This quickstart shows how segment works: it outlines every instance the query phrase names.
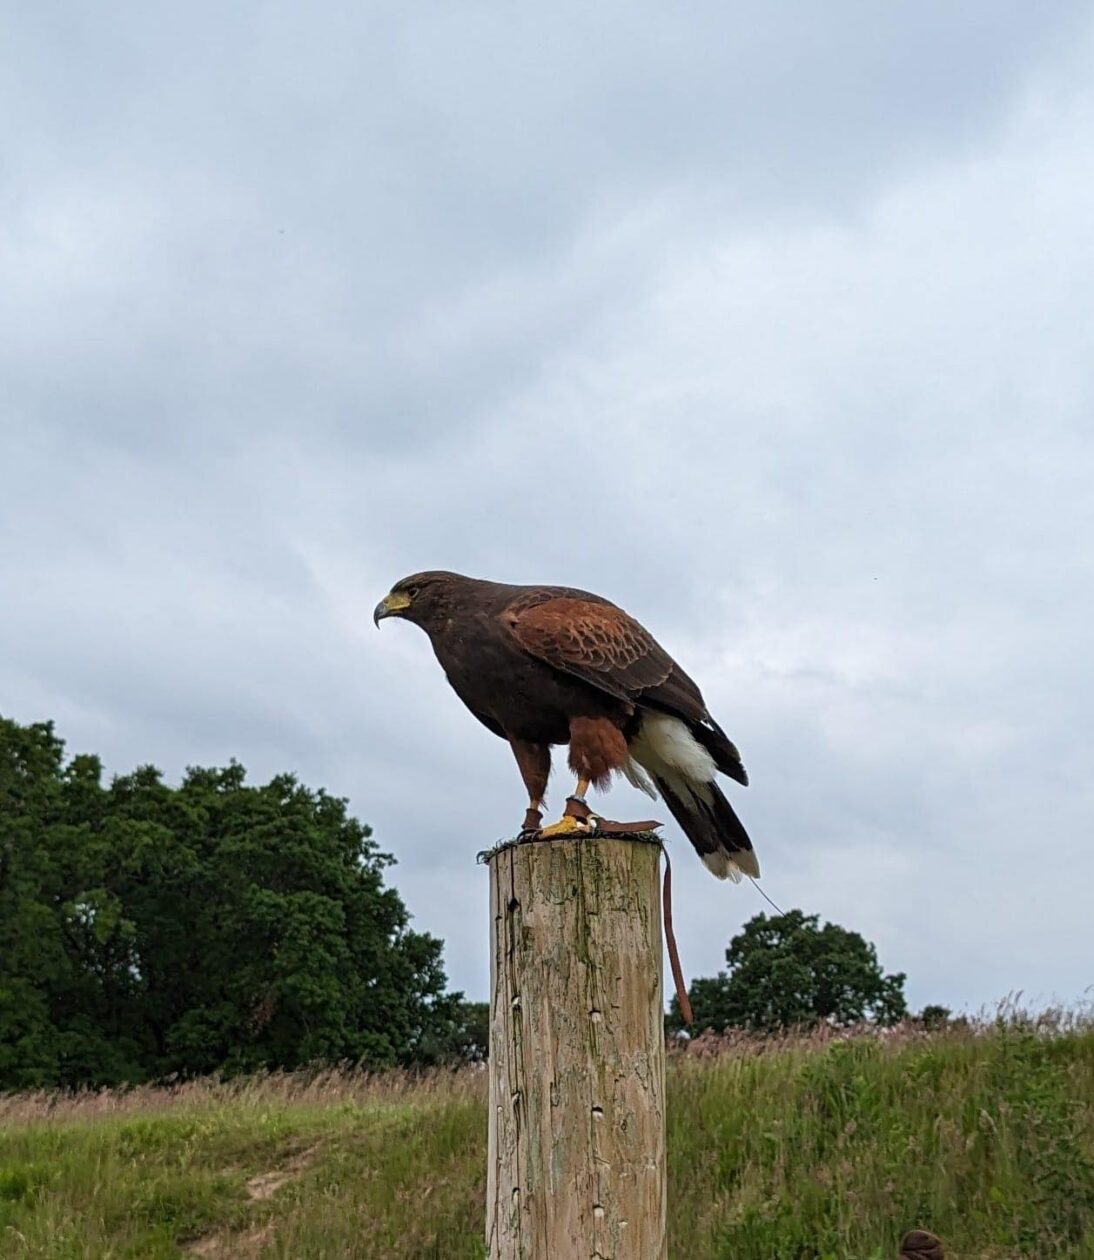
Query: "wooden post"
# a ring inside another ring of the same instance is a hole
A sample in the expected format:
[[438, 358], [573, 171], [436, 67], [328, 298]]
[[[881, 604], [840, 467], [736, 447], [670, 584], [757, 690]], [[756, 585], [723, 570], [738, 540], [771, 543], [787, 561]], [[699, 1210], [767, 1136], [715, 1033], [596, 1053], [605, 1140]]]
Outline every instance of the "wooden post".
[[492, 927], [487, 1240], [488, 1260], [664, 1260], [666, 1254], [665, 1083], [658, 844], [628, 837], [527, 843], [503, 847], [489, 857]]

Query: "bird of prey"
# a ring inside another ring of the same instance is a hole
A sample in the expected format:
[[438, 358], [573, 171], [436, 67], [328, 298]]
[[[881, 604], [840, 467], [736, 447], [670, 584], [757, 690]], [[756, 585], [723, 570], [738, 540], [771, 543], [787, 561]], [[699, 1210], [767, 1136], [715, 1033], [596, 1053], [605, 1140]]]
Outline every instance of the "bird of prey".
[[[521, 833], [524, 838], [592, 834], [624, 828], [594, 815], [585, 798], [591, 784], [604, 791], [616, 771], [654, 798], [658, 793], [708, 868], [721, 879], [760, 875], [751, 840], [717, 782], [718, 771], [746, 786], [748, 779], [738, 751], [709, 713], [698, 686], [640, 624], [609, 600], [582, 590], [552, 586], [516, 586], [434, 570], [406, 577], [375, 607], [374, 622], [397, 616], [423, 628], [453, 689], [480, 722], [510, 744], [530, 798]], [[578, 781], [561, 821], [543, 829], [542, 811], [551, 764], [551, 745], [569, 744], [569, 764]]]

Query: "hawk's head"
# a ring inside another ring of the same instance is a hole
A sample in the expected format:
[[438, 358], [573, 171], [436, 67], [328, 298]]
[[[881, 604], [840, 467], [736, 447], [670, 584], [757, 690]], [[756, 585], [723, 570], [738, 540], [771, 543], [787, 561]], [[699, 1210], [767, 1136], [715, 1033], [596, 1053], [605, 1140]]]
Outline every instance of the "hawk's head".
[[391, 617], [400, 617], [426, 627], [443, 616], [448, 608], [455, 587], [467, 580], [454, 573], [442, 571], [427, 571], [403, 578], [393, 586], [390, 592], [376, 607], [373, 615], [374, 623], [378, 626], [381, 620]]

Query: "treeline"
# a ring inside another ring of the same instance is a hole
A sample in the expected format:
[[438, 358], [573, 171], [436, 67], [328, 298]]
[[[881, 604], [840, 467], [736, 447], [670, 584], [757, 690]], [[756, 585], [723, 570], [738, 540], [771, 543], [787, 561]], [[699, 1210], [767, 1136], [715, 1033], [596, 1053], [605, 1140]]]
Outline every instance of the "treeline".
[[346, 1061], [378, 1066], [437, 1062], [481, 1052], [485, 1011], [447, 989], [440, 939], [409, 928], [406, 906], [382, 877], [392, 858], [379, 850], [368, 828], [347, 814], [345, 802], [282, 775], [261, 786], [247, 784], [243, 766], [189, 770], [179, 787], [168, 786], [150, 765], [105, 784], [99, 758], [82, 754], [67, 761], [51, 723], [22, 726], [0, 717], [0, 1088], [117, 1084], [212, 1072], [296, 1067], [307, 1063]]
[[[249, 785], [239, 763], [218, 769], [191, 768], [174, 788], [150, 765], [105, 784], [99, 758], [83, 755], [67, 760], [51, 723], [22, 726], [0, 716], [0, 1089], [102, 1085], [344, 1062], [374, 1067], [424, 1065], [486, 1057], [487, 1006], [447, 990], [440, 939], [411, 929], [402, 899], [382, 878], [393, 859], [378, 848], [368, 828], [347, 814], [345, 802], [282, 774], [264, 785]], [[756, 914], [728, 944], [725, 971], [691, 982], [692, 1034], [736, 1028], [770, 1031], [813, 1024], [893, 1023], [907, 1015], [903, 974], [884, 974], [873, 945], [854, 932], [793, 910], [773, 917]], [[683, 1026], [675, 997], [665, 1023], [670, 1034]], [[946, 1022], [946, 1008], [931, 1007], [919, 1017], [927, 1023]]]

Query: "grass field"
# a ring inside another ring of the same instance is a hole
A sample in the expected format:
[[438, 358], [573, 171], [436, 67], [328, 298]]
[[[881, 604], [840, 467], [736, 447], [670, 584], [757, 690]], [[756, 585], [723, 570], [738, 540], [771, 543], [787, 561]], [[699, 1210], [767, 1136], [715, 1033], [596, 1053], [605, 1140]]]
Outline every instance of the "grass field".
[[[920, 1225], [942, 1235], [949, 1257], [1094, 1257], [1094, 1029], [1013, 1019], [1007, 1025], [844, 1039], [739, 1040], [715, 1053], [674, 1055], [669, 1079], [670, 1253], [674, 1260], [895, 1257], [902, 1231]], [[177, 1256], [314, 1258], [363, 1257], [391, 1260], [481, 1257], [485, 1151], [485, 1075], [469, 1070], [423, 1078], [335, 1073], [62, 1097], [47, 1095], [0, 1096], [0, 1257], [148, 1259]]]

